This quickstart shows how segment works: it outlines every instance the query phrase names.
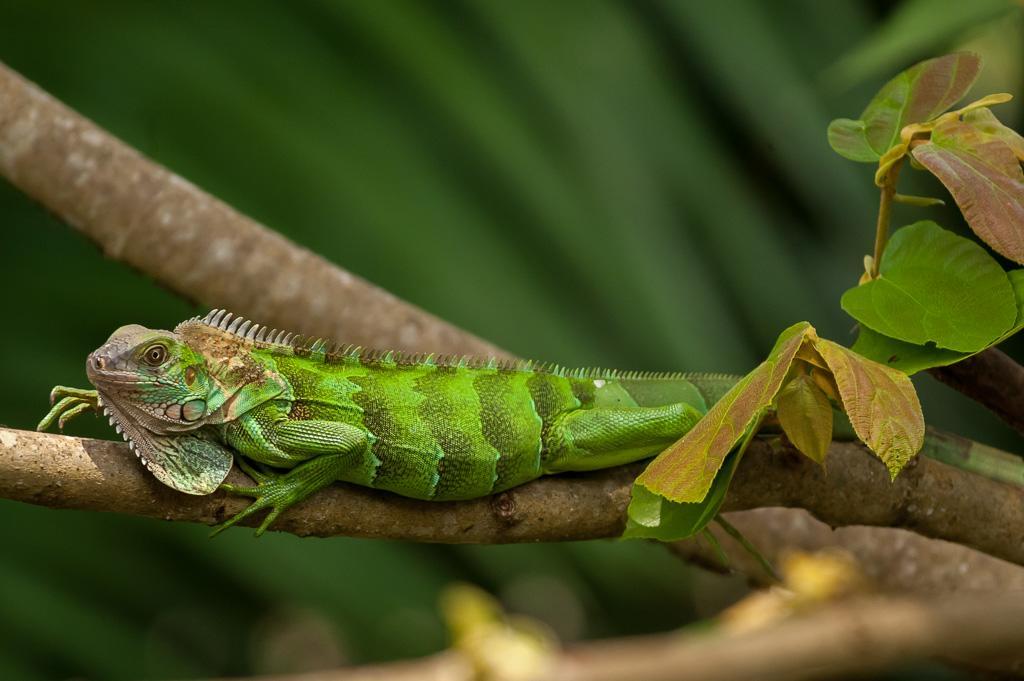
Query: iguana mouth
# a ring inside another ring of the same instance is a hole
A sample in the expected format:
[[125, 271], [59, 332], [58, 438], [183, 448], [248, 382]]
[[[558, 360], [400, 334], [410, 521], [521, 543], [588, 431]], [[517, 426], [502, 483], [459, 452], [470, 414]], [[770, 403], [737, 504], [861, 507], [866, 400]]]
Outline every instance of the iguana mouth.
[[139, 382], [139, 377], [135, 374], [127, 370], [115, 369], [104, 366], [98, 366], [93, 359], [93, 355], [90, 355], [89, 359], [86, 363], [86, 375], [92, 383], [100, 382], [114, 384], [134, 384]]
[[126, 378], [122, 379], [113, 378], [109, 375], [104, 375], [98, 377], [94, 376], [92, 378], [107, 384], [135, 385], [141, 382], [140, 378], [134, 377], [129, 378], [127, 373], [125, 374]]

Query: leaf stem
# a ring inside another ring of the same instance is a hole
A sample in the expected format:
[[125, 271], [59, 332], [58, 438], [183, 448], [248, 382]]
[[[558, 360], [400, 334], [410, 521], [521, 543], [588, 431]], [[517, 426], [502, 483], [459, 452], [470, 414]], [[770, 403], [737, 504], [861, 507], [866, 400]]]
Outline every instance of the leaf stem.
[[891, 216], [891, 208], [896, 192], [896, 182], [903, 163], [903, 157], [891, 164], [882, 182], [873, 259], [871, 265], [870, 278], [874, 279], [878, 276], [880, 261], [889, 237], [889, 227]]
[[772, 565], [762, 553], [734, 526], [730, 523], [720, 514], [715, 516], [714, 521], [747, 552], [756, 559], [760, 566], [773, 582], [778, 583], [782, 581]]
[[715, 554], [717, 559], [721, 562], [723, 569], [727, 572], [733, 572], [730, 561], [718, 540], [712, 532], [706, 526], [700, 531], [701, 534], [708, 543]]
[[894, 196], [894, 202], [912, 206], [923, 207], [944, 206], [946, 202], [941, 199], [930, 197], [907, 195], [896, 193]]

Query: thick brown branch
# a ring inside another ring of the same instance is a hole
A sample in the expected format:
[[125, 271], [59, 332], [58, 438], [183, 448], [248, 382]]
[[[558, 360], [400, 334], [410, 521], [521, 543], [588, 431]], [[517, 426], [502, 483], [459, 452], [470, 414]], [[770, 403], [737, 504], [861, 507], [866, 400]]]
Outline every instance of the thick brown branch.
[[[728, 511], [773, 506], [799, 506], [832, 525], [874, 525], [903, 527], [933, 537], [961, 543], [1019, 564], [1024, 564], [1024, 490], [976, 476], [929, 459], [919, 459], [891, 484], [884, 466], [858, 444], [834, 443], [824, 469], [796, 453], [775, 451], [763, 442], [754, 443], [738, 470], [726, 503]], [[491, 497], [463, 502], [421, 502], [350, 485], [336, 484], [285, 514], [273, 528], [301, 535], [382, 537], [444, 543], [501, 543], [618, 537], [623, 528], [632, 480], [643, 464], [582, 475], [549, 477]], [[248, 501], [216, 494], [202, 498], [176, 494], [145, 473], [123, 444], [0, 428], [0, 496], [53, 507], [116, 511], [159, 518], [215, 523], [242, 509]]]
[[1024, 435], [1024, 367], [998, 348], [991, 348], [953, 365], [931, 369], [930, 373], [937, 379], [985, 406], [1020, 433]]
[[185, 180], [154, 163], [0, 63], [0, 175], [97, 243], [107, 256], [128, 263], [187, 298], [215, 307], [223, 307], [275, 327], [389, 349], [483, 355], [502, 354], [493, 346], [450, 325], [351, 274], [255, 222]]
[[824, 468], [790, 449], [775, 453], [763, 442], [741, 463], [725, 503], [725, 511], [778, 506], [803, 508], [831, 526], [865, 525], [908, 529], [925, 536], [962, 544], [1018, 564], [1024, 564], [1024, 528], [1018, 524], [1024, 519], [1024, 489], [995, 481], [925, 457], [918, 457], [891, 483], [884, 465], [859, 443], [837, 442], [831, 446]]
[[[864, 598], [836, 604], [746, 633], [736, 634], [718, 628], [698, 634], [681, 633], [585, 644], [568, 649], [553, 661], [550, 671], [536, 680], [583, 681], [667, 681], [689, 679], [708, 681], [788, 681], [829, 678], [883, 671], [905, 662], [931, 657], [976, 661], [984, 666], [992, 663], [990, 656], [1019, 649], [1024, 643], [1024, 593], [962, 596], [925, 602], [902, 598]], [[368, 681], [372, 679], [433, 679], [449, 681], [469, 681], [477, 676], [459, 653], [449, 652], [415, 661], [287, 676], [259, 677], [260, 681]], [[1004, 671], [1021, 671], [1020, 667], [998, 666]]]
[[[773, 564], [779, 565], [784, 554], [796, 550], [811, 552], [840, 549], [851, 555], [874, 586], [882, 591], [901, 594], [936, 595], [959, 591], [1024, 591], [1024, 568], [958, 544], [927, 538], [904, 529], [858, 526], [831, 528], [800, 508], [763, 508], [725, 514], [728, 521], [754, 542], [758, 550]], [[717, 552], [700, 536], [669, 544], [670, 549], [680, 557], [714, 571], [724, 572], [730, 569], [744, 575], [756, 585], [767, 586], [770, 582], [755, 559], [717, 526], [710, 527], [730, 561], [728, 566], [723, 565]]]

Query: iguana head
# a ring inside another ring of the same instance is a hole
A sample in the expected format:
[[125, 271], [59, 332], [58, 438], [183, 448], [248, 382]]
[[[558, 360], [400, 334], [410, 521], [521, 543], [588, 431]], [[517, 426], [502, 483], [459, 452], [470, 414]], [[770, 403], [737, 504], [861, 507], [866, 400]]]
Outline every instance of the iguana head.
[[103, 345], [88, 356], [86, 365], [87, 375], [100, 393], [104, 403], [113, 407], [150, 432], [169, 433], [195, 429], [202, 424], [208, 413], [208, 404], [212, 385], [203, 358], [186, 344], [174, 332], [148, 329], [137, 324], [118, 328]]
[[98, 391], [103, 409], [144, 465], [163, 483], [177, 490], [192, 494], [212, 493], [224, 479], [231, 468], [234, 455], [200, 427], [211, 421], [211, 413], [224, 403], [223, 393], [212, 378], [202, 355], [190, 347], [178, 333], [161, 330], [152, 330], [135, 324], [118, 328], [103, 345], [88, 356], [86, 364], [87, 375]]

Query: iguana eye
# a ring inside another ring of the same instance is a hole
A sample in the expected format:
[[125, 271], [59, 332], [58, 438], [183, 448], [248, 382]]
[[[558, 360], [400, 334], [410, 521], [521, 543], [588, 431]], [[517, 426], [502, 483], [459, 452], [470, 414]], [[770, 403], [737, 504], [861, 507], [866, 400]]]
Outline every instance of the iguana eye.
[[167, 350], [165, 346], [160, 344], [155, 344], [147, 349], [144, 354], [143, 357], [146, 363], [152, 366], [158, 366], [164, 363], [167, 357]]

